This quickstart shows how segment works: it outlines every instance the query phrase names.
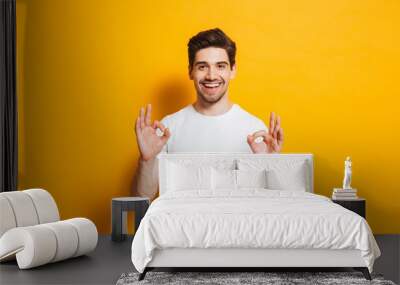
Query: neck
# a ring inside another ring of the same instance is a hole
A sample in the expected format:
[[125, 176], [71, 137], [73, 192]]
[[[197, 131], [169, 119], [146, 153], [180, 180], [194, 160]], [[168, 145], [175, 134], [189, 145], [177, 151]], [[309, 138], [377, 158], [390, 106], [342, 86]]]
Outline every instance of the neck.
[[193, 103], [193, 107], [194, 107], [196, 111], [204, 115], [212, 116], [216, 116], [221, 115], [229, 111], [233, 105], [233, 101], [232, 103], [228, 98], [227, 93], [222, 99], [215, 103], [212, 103], [206, 102], [198, 97], [196, 101], [196, 102]]

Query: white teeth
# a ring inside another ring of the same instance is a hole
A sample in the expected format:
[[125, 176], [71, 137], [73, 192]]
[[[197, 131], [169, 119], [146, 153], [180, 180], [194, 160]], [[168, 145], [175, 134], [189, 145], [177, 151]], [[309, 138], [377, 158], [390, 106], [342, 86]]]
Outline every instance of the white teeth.
[[219, 83], [215, 84], [204, 84], [205, 86], [210, 88], [217, 87], [221, 84]]

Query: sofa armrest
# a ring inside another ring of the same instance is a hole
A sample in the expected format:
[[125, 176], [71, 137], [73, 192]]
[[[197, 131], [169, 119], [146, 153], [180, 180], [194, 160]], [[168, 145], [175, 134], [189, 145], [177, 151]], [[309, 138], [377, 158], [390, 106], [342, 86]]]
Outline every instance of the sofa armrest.
[[9, 260], [16, 257], [18, 265], [20, 269], [26, 269], [42, 265], [47, 263], [54, 262], [85, 254], [95, 249], [98, 239], [98, 235], [96, 227], [93, 222], [85, 218], [75, 218], [62, 221], [25, 227], [19, 227], [8, 230], [0, 239], [0, 261]]

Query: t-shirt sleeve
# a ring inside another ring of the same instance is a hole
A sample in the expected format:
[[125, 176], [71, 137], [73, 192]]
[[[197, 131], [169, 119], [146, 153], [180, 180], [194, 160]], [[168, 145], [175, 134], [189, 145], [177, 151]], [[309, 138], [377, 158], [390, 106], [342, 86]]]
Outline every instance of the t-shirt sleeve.
[[256, 118], [258, 119], [254, 122], [254, 126], [253, 126], [255, 131], [266, 130], [268, 133], [268, 128], [265, 124], [263, 120]]

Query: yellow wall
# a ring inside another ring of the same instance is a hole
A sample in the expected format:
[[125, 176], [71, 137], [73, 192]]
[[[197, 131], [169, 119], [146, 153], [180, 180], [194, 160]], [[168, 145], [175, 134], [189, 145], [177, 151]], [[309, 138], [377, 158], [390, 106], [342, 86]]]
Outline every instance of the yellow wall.
[[233, 100], [266, 122], [270, 111], [275, 111], [281, 115], [286, 136], [284, 152], [309, 152], [315, 154], [315, 188], [317, 193], [330, 195], [332, 188], [340, 186], [343, 178], [343, 161], [348, 154], [353, 158], [353, 185], [367, 201], [367, 218], [375, 233], [400, 233], [399, 146], [400, 44], [400, 2], [395, 0], [331, 1], [183, 1], [17, 0], [18, 49], [19, 151], [19, 188], [42, 187], [50, 191], [58, 202], [62, 218], [85, 216], [93, 220], [101, 232], [110, 232], [110, 199], [115, 196], [129, 195], [138, 155], [133, 126], [140, 106], [151, 102], [154, 107], [154, 117], [159, 119], [195, 100], [193, 87], [187, 76], [187, 40], [201, 30], [220, 27], [237, 42], [238, 75], [231, 86], [230, 95]]

